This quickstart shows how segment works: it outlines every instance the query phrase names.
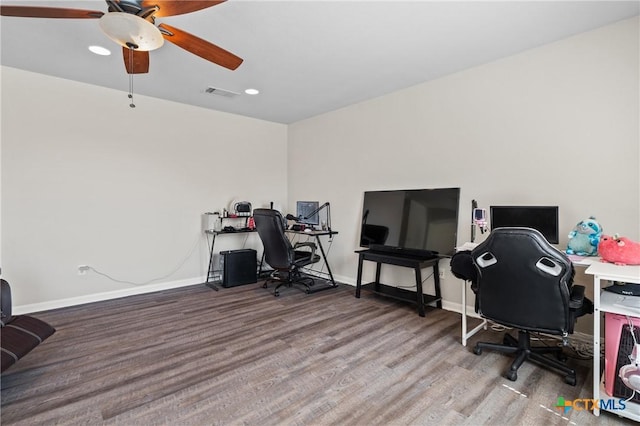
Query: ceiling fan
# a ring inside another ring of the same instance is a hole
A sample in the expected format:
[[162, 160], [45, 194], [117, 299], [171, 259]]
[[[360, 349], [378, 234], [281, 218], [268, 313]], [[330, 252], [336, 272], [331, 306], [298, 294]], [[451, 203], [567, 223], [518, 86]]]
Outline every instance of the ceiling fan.
[[125, 66], [128, 74], [140, 74], [149, 72], [149, 51], [159, 48], [166, 40], [204, 59], [234, 71], [243, 61], [243, 59], [216, 45], [179, 29], [163, 23], [155, 26], [155, 18], [186, 14], [217, 5], [227, 0], [106, 0], [108, 12], [77, 9], [28, 6], [18, 6], [0, 5], [0, 15], [4, 16], [38, 18], [99, 19], [99, 24], [103, 32], [122, 47]]

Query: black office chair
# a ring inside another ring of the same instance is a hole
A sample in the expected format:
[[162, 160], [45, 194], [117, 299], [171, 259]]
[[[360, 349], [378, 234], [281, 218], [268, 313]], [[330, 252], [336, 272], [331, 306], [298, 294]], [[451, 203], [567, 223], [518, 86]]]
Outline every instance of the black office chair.
[[278, 211], [270, 209], [254, 209], [253, 215], [256, 227], [264, 248], [265, 261], [275, 270], [262, 286], [266, 289], [269, 282], [274, 281], [279, 282], [274, 290], [274, 295], [279, 297], [279, 288], [284, 285], [290, 287], [296, 284], [302, 284], [307, 294], [314, 283], [313, 278], [303, 275], [300, 270], [303, 267], [319, 261], [321, 256], [315, 254], [316, 246], [313, 242], [298, 242], [293, 247], [285, 234], [285, 222], [282, 216]]
[[[593, 303], [584, 297], [584, 286], [572, 285], [574, 271], [570, 260], [561, 252], [548, 243], [542, 234], [536, 230], [528, 228], [497, 228], [492, 231], [488, 238], [470, 253], [477, 270], [477, 311], [482, 317], [502, 325], [518, 329], [518, 340], [506, 332], [502, 344], [485, 342], [475, 344], [474, 353], [479, 356], [484, 348], [517, 355], [506, 375], [509, 380], [516, 381], [518, 368], [528, 359], [560, 371], [565, 374], [565, 383], [576, 385], [576, 372], [563, 362], [562, 346], [532, 347], [530, 333], [535, 332], [563, 336], [564, 343], [568, 334], [573, 332], [574, 324], [578, 316], [593, 312]], [[555, 358], [544, 356], [548, 353], [555, 354]]]

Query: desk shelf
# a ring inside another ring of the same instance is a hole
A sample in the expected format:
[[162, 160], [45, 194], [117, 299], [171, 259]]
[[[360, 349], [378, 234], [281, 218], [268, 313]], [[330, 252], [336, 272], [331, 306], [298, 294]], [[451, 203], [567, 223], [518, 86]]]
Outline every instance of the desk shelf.
[[[618, 305], [614, 302], [621, 296], [614, 293], [602, 290], [600, 294], [599, 312], [604, 313], [610, 313], [632, 317], [639, 317], [640, 313], [638, 310]], [[640, 404], [632, 401], [625, 401], [626, 407], [624, 410], [619, 410], [601, 409], [615, 414], [619, 416], [631, 419], [637, 422], [640, 422]], [[604, 385], [604, 371], [600, 378], [599, 395], [600, 399], [613, 399], [617, 401], [619, 397], [610, 396], [607, 392]]]
[[[416, 291], [410, 290], [388, 285], [372, 282], [370, 283], [364, 284], [360, 287], [365, 290], [381, 296], [383, 296], [397, 300], [410, 303], [414, 305], [418, 304], [416, 295]], [[423, 294], [423, 305], [427, 305], [436, 302], [441, 301], [441, 297], [428, 294]]]
[[[636, 403], [632, 401], [625, 401], [625, 410], [618, 410], [602, 409], [619, 416], [633, 420], [640, 423], [640, 404]], [[622, 398], [609, 397], [605, 389], [604, 383], [601, 379], [600, 384], [600, 388], [599, 392], [604, 398], [609, 399], [609, 398], [617, 400]]]
[[238, 234], [245, 233], [258, 232], [254, 229], [237, 229], [239, 230], [231, 231], [226, 231], [222, 230], [218, 231], [214, 230], [205, 230], [206, 235], [207, 234], [213, 235], [230, 234]]
[[[602, 291], [602, 284], [611, 281], [619, 281], [640, 284], [640, 266], [623, 266], [600, 262], [594, 262], [586, 269], [585, 273], [593, 276], [594, 298], [593, 303], [594, 307], [593, 320], [593, 399], [609, 398], [602, 384], [602, 378], [600, 374], [601, 357], [600, 356], [602, 339], [600, 333], [601, 314], [607, 312], [636, 317], [640, 316], [634, 309], [630, 309], [623, 306], [617, 306], [612, 300], [615, 296], [611, 293]], [[640, 404], [629, 401], [625, 410], [606, 410], [621, 416], [640, 422]], [[594, 414], [599, 416], [600, 408], [594, 408]]]
[[626, 296], [603, 290], [600, 293], [600, 311], [606, 313], [610, 313], [632, 317], [640, 317], [640, 306], [635, 309], [631, 307], [627, 307], [617, 303], [618, 299], [622, 299]]

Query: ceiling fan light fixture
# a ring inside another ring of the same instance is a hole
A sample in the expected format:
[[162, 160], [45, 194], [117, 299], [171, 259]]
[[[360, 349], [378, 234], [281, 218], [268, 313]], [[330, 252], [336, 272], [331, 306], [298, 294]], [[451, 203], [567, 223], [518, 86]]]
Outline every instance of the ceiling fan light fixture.
[[104, 47], [96, 45], [92, 45], [87, 48], [93, 53], [102, 56], [107, 56], [111, 55], [111, 51], [108, 49]]
[[253, 88], [249, 88], [245, 90], [245, 93], [249, 95], [256, 95], [260, 93], [258, 89]]
[[102, 16], [99, 21], [100, 28], [109, 38], [121, 46], [130, 48], [133, 46], [134, 50], [147, 51], [154, 50], [162, 46], [164, 42], [164, 38], [158, 28], [152, 23], [140, 17], [128, 13], [118, 12], [110, 12]]

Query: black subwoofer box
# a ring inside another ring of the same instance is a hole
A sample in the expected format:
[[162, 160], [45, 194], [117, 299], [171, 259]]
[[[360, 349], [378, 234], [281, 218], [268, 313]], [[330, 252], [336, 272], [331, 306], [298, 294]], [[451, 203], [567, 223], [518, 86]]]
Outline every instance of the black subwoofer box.
[[223, 272], [222, 286], [226, 288], [241, 285], [255, 283], [257, 282], [257, 254], [256, 250], [250, 249], [242, 249], [240, 250], [220, 251], [224, 263]]

